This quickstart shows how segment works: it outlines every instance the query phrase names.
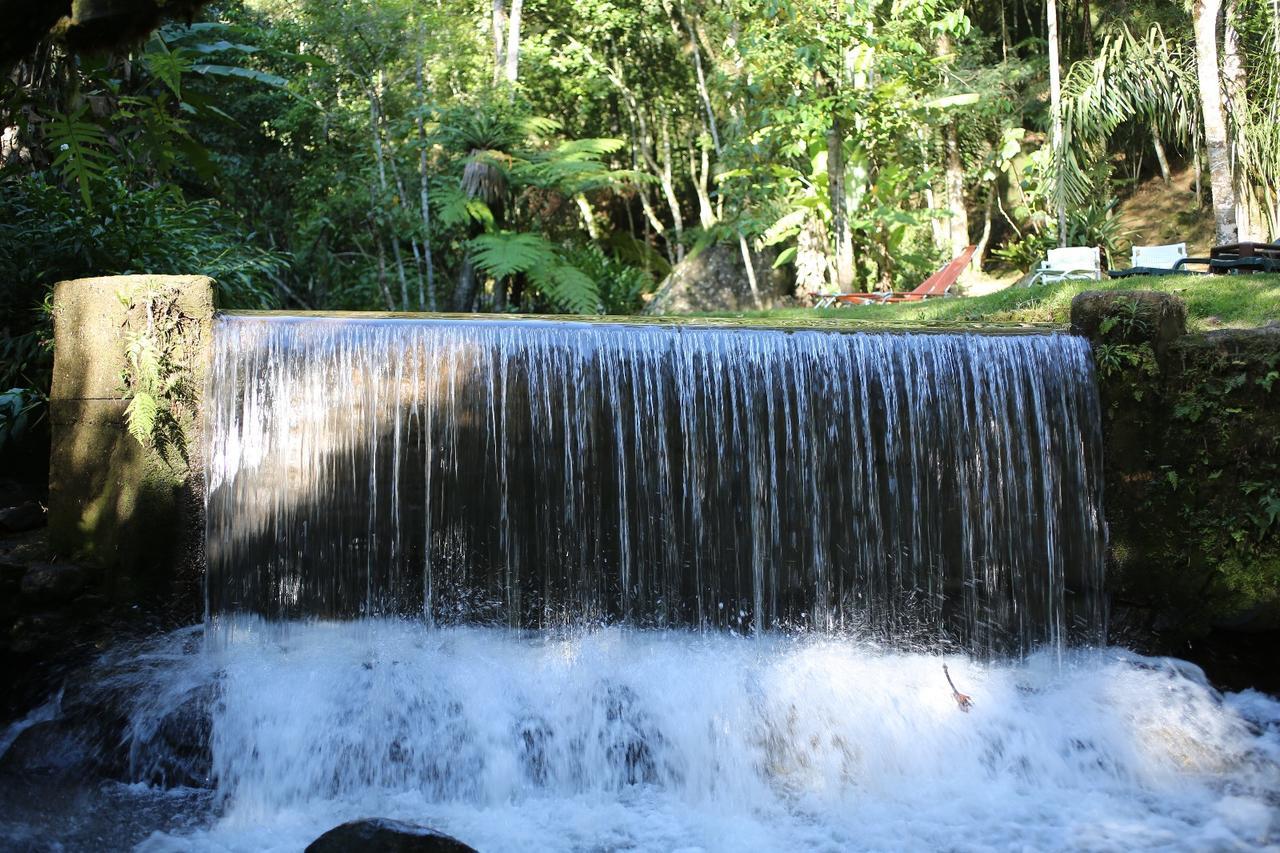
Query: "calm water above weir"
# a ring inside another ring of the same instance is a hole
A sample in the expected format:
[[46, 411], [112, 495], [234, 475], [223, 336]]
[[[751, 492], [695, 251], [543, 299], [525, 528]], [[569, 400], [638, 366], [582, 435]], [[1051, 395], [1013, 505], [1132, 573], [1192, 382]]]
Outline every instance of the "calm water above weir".
[[493, 321], [290, 318], [224, 317], [218, 324], [209, 399], [209, 612], [282, 618], [423, 614], [434, 623], [486, 621], [541, 628], [622, 620], [634, 625], [855, 631], [897, 641], [949, 642], [977, 652], [1023, 651], [1068, 637], [1100, 640], [1102, 548], [1098, 414], [1088, 346], [1074, 337], [851, 334]]

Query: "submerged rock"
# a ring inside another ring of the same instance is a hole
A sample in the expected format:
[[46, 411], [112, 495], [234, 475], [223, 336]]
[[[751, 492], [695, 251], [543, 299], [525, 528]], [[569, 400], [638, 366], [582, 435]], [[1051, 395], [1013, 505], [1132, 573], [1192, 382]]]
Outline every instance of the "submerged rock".
[[44, 508], [36, 501], [27, 501], [19, 505], [0, 509], [0, 532], [10, 532], [15, 533], [33, 530], [46, 525], [46, 514]]
[[36, 564], [28, 568], [21, 581], [21, 590], [24, 596], [38, 603], [46, 604], [65, 603], [75, 598], [85, 588], [87, 581], [84, 571], [78, 566], [70, 564]]
[[308, 846], [304, 853], [477, 853], [474, 848], [449, 836], [422, 825], [387, 819], [376, 818], [351, 821], [327, 831]]

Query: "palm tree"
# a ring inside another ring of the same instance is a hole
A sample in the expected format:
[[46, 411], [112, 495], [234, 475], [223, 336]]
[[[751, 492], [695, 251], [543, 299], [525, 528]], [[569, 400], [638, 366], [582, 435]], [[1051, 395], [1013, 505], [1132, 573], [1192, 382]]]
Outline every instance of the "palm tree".
[[1232, 180], [1231, 161], [1223, 103], [1223, 94], [1218, 61], [1217, 31], [1221, 8], [1221, 0], [1195, 0], [1192, 8], [1197, 60], [1197, 78], [1204, 125], [1203, 129], [1210, 177], [1211, 199], [1214, 213], [1216, 241], [1220, 244], [1237, 242], [1236, 201]]

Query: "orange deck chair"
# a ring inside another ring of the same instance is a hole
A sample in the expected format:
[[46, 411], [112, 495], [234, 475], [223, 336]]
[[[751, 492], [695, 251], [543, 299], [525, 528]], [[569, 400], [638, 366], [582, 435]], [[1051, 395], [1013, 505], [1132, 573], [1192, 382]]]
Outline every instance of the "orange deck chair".
[[919, 301], [932, 297], [946, 296], [969, 263], [977, 246], [968, 246], [961, 254], [931, 275], [914, 289], [908, 292], [865, 292], [825, 295], [815, 304], [815, 308], [825, 308], [840, 305], [867, 304], [880, 304]]

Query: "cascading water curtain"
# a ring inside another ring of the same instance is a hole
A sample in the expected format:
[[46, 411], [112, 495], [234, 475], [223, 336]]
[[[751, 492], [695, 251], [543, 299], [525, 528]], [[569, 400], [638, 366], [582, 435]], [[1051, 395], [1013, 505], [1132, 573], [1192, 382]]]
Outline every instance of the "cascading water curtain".
[[1070, 336], [854, 334], [498, 320], [358, 319], [261, 315], [220, 317], [207, 397], [208, 549], [207, 604], [211, 618], [250, 614], [280, 619], [417, 614], [434, 623], [475, 621], [547, 628], [618, 620], [637, 625], [864, 632], [897, 643], [945, 641], [984, 654], [1101, 639], [1103, 548], [1099, 414], [1089, 346]]

